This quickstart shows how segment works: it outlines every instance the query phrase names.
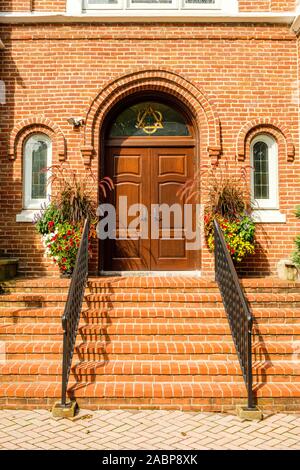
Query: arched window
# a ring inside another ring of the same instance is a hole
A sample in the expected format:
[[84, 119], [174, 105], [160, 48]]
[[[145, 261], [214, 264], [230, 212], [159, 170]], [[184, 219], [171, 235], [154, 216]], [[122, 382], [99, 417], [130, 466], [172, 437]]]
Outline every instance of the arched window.
[[144, 101], [133, 105], [120, 112], [120, 113], [115, 119], [109, 131], [108, 136], [111, 138], [118, 137], [141, 136], [145, 137], [174, 136], [189, 136], [190, 132], [185, 118], [181, 112], [166, 104], [154, 101]]
[[50, 194], [50, 189], [48, 183], [48, 176], [47, 168], [51, 165], [52, 153], [52, 144], [50, 138], [43, 134], [34, 134], [26, 142], [24, 148], [24, 209], [39, 209], [41, 205], [49, 200]]
[[276, 141], [270, 135], [261, 134], [254, 139], [251, 144], [251, 187], [252, 201], [254, 209], [279, 209], [278, 180], [278, 150]]

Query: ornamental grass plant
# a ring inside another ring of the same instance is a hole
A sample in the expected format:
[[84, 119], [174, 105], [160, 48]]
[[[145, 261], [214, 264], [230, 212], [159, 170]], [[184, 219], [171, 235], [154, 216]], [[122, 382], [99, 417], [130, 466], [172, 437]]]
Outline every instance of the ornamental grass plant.
[[238, 170], [229, 169], [228, 162], [200, 168], [196, 175], [186, 183], [179, 193], [180, 198], [186, 202], [195, 202], [200, 199], [200, 188], [205, 180], [206, 193], [204, 196], [204, 231], [207, 244], [210, 251], [214, 251], [214, 230], [213, 221], [217, 220], [223, 232], [228, 249], [234, 262], [241, 262], [246, 256], [255, 254], [255, 223], [252, 217], [251, 197], [247, 175], [248, 167], [243, 167]]
[[[96, 179], [94, 175], [91, 171], [82, 176], [70, 168], [69, 164], [64, 163], [60, 165], [53, 166], [45, 170], [50, 172], [49, 182], [55, 190], [50, 203], [43, 206], [35, 220], [35, 225], [37, 230], [42, 236], [45, 249], [45, 256], [51, 258], [58, 266], [62, 274], [67, 275], [71, 275], [75, 266], [76, 258], [82, 234], [85, 219], [88, 218], [90, 222], [89, 245], [90, 250], [92, 239], [97, 237], [95, 228], [97, 221], [96, 211], [97, 207], [97, 201], [94, 191], [96, 183]], [[99, 184], [100, 197], [105, 198], [109, 192], [113, 190], [113, 181], [108, 177], [104, 177]]]

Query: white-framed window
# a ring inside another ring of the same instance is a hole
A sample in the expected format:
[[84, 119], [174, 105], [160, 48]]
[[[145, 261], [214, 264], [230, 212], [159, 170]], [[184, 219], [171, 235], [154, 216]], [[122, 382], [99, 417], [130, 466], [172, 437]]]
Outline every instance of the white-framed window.
[[175, 9], [179, 10], [192, 9], [200, 9], [204, 10], [221, 9], [222, 0], [83, 0], [83, 10], [87, 11], [91, 10], [112, 9], [135, 10], [152, 9], [150, 10], [159, 9]]
[[251, 191], [253, 210], [279, 210], [278, 166], [278, 148], [277, 143], [274, 138], [266, 134], [260, 134], [253, 139], [250, 149], [251, 163]]
[[23, 195], [24, 193], [23, 200], [24, 209], [39, 209], [43, 203], [49, 202], [50, 196], [49, 173], [47, 170], [51, 165], [52, 157], [52, 143], [50, 138], [44, 134], [34, 134], [29, 137], [25, 143], [23, 155]]

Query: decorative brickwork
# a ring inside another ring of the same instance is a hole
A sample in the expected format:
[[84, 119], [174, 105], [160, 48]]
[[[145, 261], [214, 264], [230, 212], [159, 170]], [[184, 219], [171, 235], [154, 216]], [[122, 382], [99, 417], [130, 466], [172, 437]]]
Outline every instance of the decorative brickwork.
[[19, 122], [14, 128], [10, 136], [8, 155], [9, 159], [13, 160], [20, 156], [20, 151], [22, 153], [23, 143], [29, 135], [40, 132], [48, 135], [51, 139], [54, 145], [54, 154], [57, 154], [58, 160], [62, 161], [66, 159], [66, 145], [64, 136], [59, 126], [44, 116], [33, 116], [31, 117]]
[[120, 77], [107, 85], [95, 96], [87, 113], [82, 154], [84, 159], [85, 165], [90, 165], [96, 144], [99, 140], [99, 131], [107, 114], [119, 101], [132, 94], [147, 91], [159, 91], [175, 97], [185, 104], [192, 112], [196, 120], [200, 138], [204, 139], [207, 143], [207, 149], [210, 157], [217, 158], [220, 156], [221, 148], [220, 123], [215, 105], [208, 100], [201, 90], [192, 83], [176, 73], [161, 69], [139, 71]]
[[[108, 24], [50, 24], [2, 25], [1, 38], [6, 48], [1, 51], [1, 64], [0, 79], [6, 83], [6, 104], [0, 108], [0, 200], [2, 219], [0, 230], [0, 248], [4, 254], [20, 258], [20, 272], [32, 275], [53, 275], [56, 271], [52, 262], [43, 257], [44, 249], [31, 223], [16, 223], [16, 217], [22, 210], [22, 161], [21, 155], [22, 142], [31, 131], [30, 126], [17, 137], [16, 124], [31, 116], [45, 116], [59, 126], [66, 140], [68, 163], [80, 174], [86, 174], [85, 160], [98, 179], [101, 156], [99, 146], [102, 122], [117, 101], [132, 93], [161, 86], [162, 91], [182, 102], [194, 117], [197, 134], [197, 164], [209, 166], [222, 149], [220, 162], [227, 161], [230, 171], [238, 171], [240, 166], [249, 166], [249, 142], [253, 133], [266, 130], [277, 138], [279, 154], [279, 188], [280, 210], [286, 217], [286, 224], [270, 223], [257, 226], [257, 254], [247, 259], [241, 266], [243, 272], [251, 275], [276, 273], [277, 261], [289, 257], [294, 248], [294, 238], [299, 232], [299, 222], [294, 215], [295, 206], [300, 199], [300, 175], [298, 105], [292, 94], [298, 78], [297, 38], [288, 25], [276, 24], [184, 24], [150, 23]], [[236, 161], [237, 139], [244, 124], [254, 121], [260, 124], [265, 116], [272, 120], [273, 126], [256, 126], [253, 131], [248, 128], [241, 139], [245, 154], [243, 162]], [[213, 258], [204, 244], [200, 271], [205, 275], [213, 273]], [[90, 271], [96, 273], [101, 253], [95, 242]], [[86, 119], [86, 127], [75, 128], [67, 122], [72, 115]], [[201, 201], [205, 201], [207, 182], [204, 174], [201, 184]], [[55, 141], [53, 134], [53, 164], [60, 162]], [[292, 150], [291, 142], [295, 147], [295, 158], [292, 162]], [[92, 192], [97, 200], [97, 184]], [[10, 160], [15, 151], [16, 159]], [[37, 125], [36, 130], [43, 130]]]
[[265, 118], [260, 118], [254, 119], [244, 124], [238, 134], [236, 146], [236, 156], [239, 161], [244, 161], [245, 159], [247, 145], [249, 141], [248, 137], [251, 132], [251, 140], [258, 134], [262, 132], [268, 133], [274, 136], [277, 141], [280, 133], [284, 139], [285, 143], [285, 153], [287, 161], [293, 161], [295, 156], [295, 147], [290, 132], [287, 127], [281, 124], [278, 120], [270, 118]]

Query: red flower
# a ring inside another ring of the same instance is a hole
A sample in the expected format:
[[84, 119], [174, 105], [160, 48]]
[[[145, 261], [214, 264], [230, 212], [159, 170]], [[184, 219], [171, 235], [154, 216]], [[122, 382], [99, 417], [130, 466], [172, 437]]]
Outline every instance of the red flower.
[[65, 263], [66, 263], [67, 259], [64, 257], [63, 259], [62, 257], [62, 262]]
[[48, 228], [52, 228], [54, 225], [54, 221], [49, 221], [48, 224]]
[[66, 270], [66, 266], [64, 265], [62, 265], [61, 268], [64, 272]]

